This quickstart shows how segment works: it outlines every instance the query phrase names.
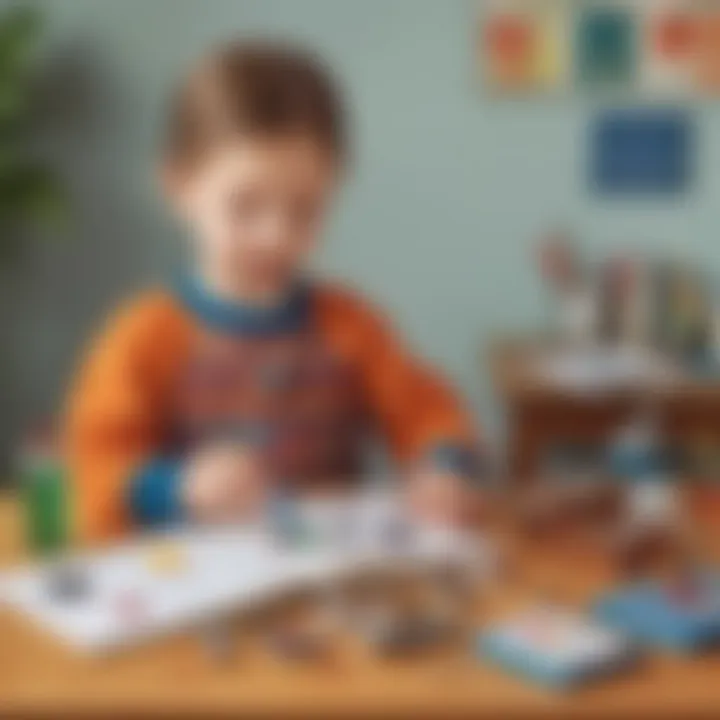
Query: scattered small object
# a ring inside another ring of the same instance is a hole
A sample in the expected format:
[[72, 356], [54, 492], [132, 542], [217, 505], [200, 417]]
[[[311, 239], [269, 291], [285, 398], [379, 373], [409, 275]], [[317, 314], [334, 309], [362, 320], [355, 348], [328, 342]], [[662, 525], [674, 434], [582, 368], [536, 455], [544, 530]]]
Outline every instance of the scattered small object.
[[271, 500], [270, 513], [270, 518], [274, 537], [287, 547], [299, 547], [308, 545], [312, 539], [312, 534], [304, 520], [295, 500], [285, 493], [279, 493]]
[[413, 529], [410, 522], [406, 518], [396, 515], [391, 515], [381, 528], [383, 545], [392, 552], [402, 552], [408, 549], [411, 545], [413, 538]]
[[476, 652], [512, 673], [520, 675], [531, 681], [558, 689], [568, 689], [630, 668], [637, 658], [634, 647], [618, 633], [605, 629], [592, 620], [556, 605], [539, 604], [479, 633], [476, 640]]
[[399, 655], [416, 652], [439, 643], [449, 637], [448, 625], [443, 622], [432, 619], [416, 619], [398, 623], [390, 628], [385, 634], [378, 638], [375, 646], [383, 655]]
[[228, 622], [220, 620], [212, 623], [205, 628], [202, 635], [203, 646], [208, 657], [213, 664], [222, 665], [226, 664], [234, 658], [235, 652], [235, 646], [232, 628]]
[[329, 651], [329, 639], [327, 634], [301, 628], [283, 628], [272, 633], [269, 639], [269, 645], [272, 653], [288, 661], [310, 661], [319, 659], [326, 656]]
[[128, 590], [119, 594], [115, 599], [115, 609], [118, 616], [122, 622], [131, 625], [138, 624], [146, 620], [148, 613], [148, 606], [145, 597], [137, 591], [133, 590]]
[[356, 549], [361, 539], [361, 529], [355, 514], [351, 509], [348, 509], [338, 514], [332, 529], [332, 538], [337, 546], [345, 550], [350, 551]]
[[445, 640], [450, 636], [451, 625], [446, 618], [436, 614], [413, 614], [407, 615], [389, 608], [379, 610], [370, 617], [365, 626], [363, 634], [371, 647], [380, 654], [386, 656], [397, 656], [409, 654], [420, 651]]
[[51, 597], [55, 600], [63, 602], [76, 602], [86, 598], [90, 591], [90, 582], [86, 571], [79, 566], [67, 563], [63, 563], [50, 570], [48, 580], [48, 590]]
[[447, 565], [438, 569], [431, 578], [430, 599], [433, 608], [440, 614], [447, 618], [455, 618], [466, 610], [475, 595], [475, 579], [471, 568], [454, 565]]
[[186, 569], [188, 562], [184, 552], [177, 544], [169, 541], [161, 541], [152, 547], [148, 555], [148, 566], [153, 573], [160, 575], [174, 575], [180, 573]]

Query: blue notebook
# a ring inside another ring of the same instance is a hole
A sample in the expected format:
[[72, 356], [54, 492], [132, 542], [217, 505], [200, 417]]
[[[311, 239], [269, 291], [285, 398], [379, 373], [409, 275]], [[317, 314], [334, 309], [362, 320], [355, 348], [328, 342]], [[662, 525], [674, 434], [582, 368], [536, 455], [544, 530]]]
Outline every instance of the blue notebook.
[[600, 598], [595, 604], [594, 613], [598, 619], [609, 626], [619, 629], [636, 639], [645, 643], [685, 652], [699, 651], [720, 643], [720, 575], [704, 573], [694, 577], [681, 578], [671, 583], [649, 582], [635, 584]]
[[615, 674], [631, 667], [637, 657], [634, 647], [621, 635], [605, 628], [581, 614], [560, 608], [538, 605], [480, 633], [477, 637], [476, 653], [508, 671], [531, 681], [556, 689], [571, 689], [588, 682]]

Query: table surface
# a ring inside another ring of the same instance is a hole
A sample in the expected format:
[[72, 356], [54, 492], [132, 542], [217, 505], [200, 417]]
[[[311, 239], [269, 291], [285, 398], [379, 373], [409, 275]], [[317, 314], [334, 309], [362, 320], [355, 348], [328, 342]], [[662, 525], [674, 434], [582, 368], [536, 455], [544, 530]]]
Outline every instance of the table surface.
[[[238, 620], [238, 655], [231, 663], [219, 667], [210, 663], [197, 636], [188, 633], [104, 659], [78, 657], [20, 617], [4, 609], [0, 611], [0, 717], [5, 713], [52, 715], [62, 712], [71, 717], [84, 713], [95, 718], [107, 713], [123, 717], [131, 713], [206, 716], [243, 712], [290, 715], [332, 716], [357, 714], [387, 717], [395, 715], [487, 713], [488, 718], [502, 714], [586, 716], [641, 712], [657, 717], [720, 710], [720, 655], [689, 659], [662, 654], [652, 655], [635, 672], [568, 695], [558, 695], [523, 683], [475, 660], [461, 648], [450, 648], [410, 660], [383, 660], [368, 654], [359, 642], [349, 638], [340, 642], [335, 658], [321, 666], [284, 664], [266, 653], [258, 639], [244, 634]], [[498, 617], [530, 600], [539, 589], [550, 590], [563, 601], [581, 604], [612, 582], [608, 570], [603, 564], [537, 547], [531, 549], [509, 536], [500, 538], [513, 571], [502, 585], [478, 594], [477, 620]], [[8, 495], [0, 497], [0, 568], [23, 561], [18, 501]], [[720, 534], [707, 531], [704, 540], [714, 550], [720, 550]]]

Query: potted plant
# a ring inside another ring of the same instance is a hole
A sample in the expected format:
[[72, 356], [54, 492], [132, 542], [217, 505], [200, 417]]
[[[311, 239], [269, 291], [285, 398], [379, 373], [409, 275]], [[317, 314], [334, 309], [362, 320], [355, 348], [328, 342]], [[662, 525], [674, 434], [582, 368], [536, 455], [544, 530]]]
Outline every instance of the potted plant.
[[33, 8], [16, 6], [0, 13], [0, 259], [15, 249], [27, 229], [57, 224], [63, 215], [64, 201], [62, 190], [57, 178], [35, 155], [32, 144], [33, 91], [35, 71], [37, 65], [39, 40], [42, 24], [40, 16]]

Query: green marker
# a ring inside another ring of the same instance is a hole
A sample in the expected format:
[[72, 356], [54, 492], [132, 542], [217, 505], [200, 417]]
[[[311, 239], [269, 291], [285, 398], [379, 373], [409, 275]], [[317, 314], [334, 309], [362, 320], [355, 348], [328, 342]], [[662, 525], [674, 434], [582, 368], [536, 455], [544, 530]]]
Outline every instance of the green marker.
[[29, 549], [33, 554], [47, 555], [60, 550], [66, 545], [68, 538], [68, 501], [64, 470], [56, 446], [49, 433], [43, 432], [34, 434], [24, 445], [19, 460], [20, 486], [25, 514], [26, 541]]

